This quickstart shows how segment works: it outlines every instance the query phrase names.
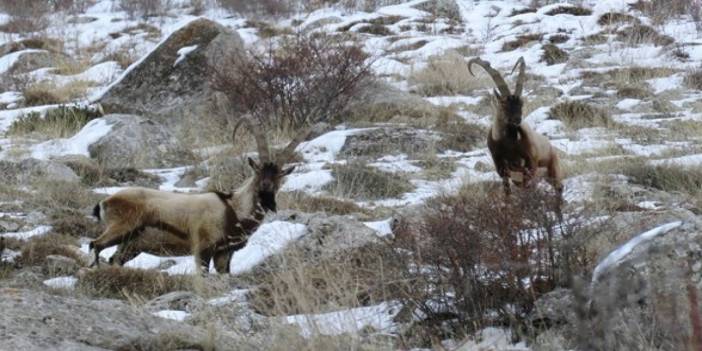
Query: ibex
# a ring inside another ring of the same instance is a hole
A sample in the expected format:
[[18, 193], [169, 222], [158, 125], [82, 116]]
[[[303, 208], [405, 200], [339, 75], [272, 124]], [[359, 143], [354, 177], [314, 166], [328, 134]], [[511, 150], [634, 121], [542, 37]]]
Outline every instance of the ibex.
[[92, 265], [99, 265], [99, 254], [104, 248], [119, 244], [118, 255], [110, 262], [122, 265], [141, 251], [155, 250], [156, 245], [143, 245], [129, 248], [131, 243], [148, 242], [143, 233], [146, 228], [152, 227], [168, 233], [168, 245], [164, 249], [181, 253], [186, 252], [195, 254], [200, 260], [200, 264], [207, 268], [212, 257], [218, 272], [228, 272], [228, 262], [232, 252], [244, 246], [248, 235], [256, 229], [265, 211], [276, 211], [275, 196], [280, 187], [282, 179], [293, 171], [295, 166], [283, 168], [292, 158], [296, 147], [310, 134], [312, 128], [307, 129], [297, 135], [273, 161], [261, 128], [255, 128], [249, 117], [242, 117], [234, 128], [233, 138], [241, 124], [246, 124], [255, 138], [259, 155], [259, 163], [249, 157], [248, 162], [255, 173], [231, 194], [215, 192], [198, 194], [182, 194], [137, 187], [124, 189], [101, 201], [94, 210], [97, 217], [106, 223], [105, 231], [88, 245], [94, 251], [95, 259]]
[[505, 193], [510, 195], [510, 178], [515, 184], [527, 187], [539, 168], [544, 166], [547, 170], [547, 180], [556, 190], [560, 197], [563, 189], [562, 178], [557, 150], [546, 137], [533, 131], [527, 124], [522, 122], [522, 113], [523, 101], [521, 96], [525, 77], [525, 61], [521, 56], [512, 70], [513, 73], [519, 66], [519, 71], [513, 95], [510, 91], [503, 77], [488, 62], [478, 58], [471, 59], [468, 63], [468, 70], [473, 76], [472, 65], [477, 64], [487, 72], [495, 83], [494, 96], [495, 118], [489, 132], [487, 143], [498, 174], [502, 179]]

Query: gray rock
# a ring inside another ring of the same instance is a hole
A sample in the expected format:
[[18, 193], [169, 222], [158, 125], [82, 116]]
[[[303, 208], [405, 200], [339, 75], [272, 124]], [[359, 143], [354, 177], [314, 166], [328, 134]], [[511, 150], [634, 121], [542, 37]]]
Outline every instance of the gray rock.
[[144, 305], [145, 309], [151, 312], [157, 312], [163, 310], [177, 310], [191, 313], [196, 310], [201, 309], [205, 302], [202, 298], [188, 291], [175, 291], [158, 297], [151, 300]]
[[379, 157], [385, 155], [402, 153], [412, 155], [425, 152], [439, 142], [442, 138], [437, 134], [427, 130], [398, 125], [391, 125], [379, 127], [362, 132], [356, 133], [347, 137], [346, 141], [339, 154], [343, 158], [364, 157]]
[[68, 167], [58, 162], [29, 158], [18, 162], [1, 160], [0, 163], [0, 175], [5, 183], [14, 184], [27, 184], [33, 180], [40, 179], [55, 181], [77, 182], [81, 179]]
[[[687, 211], [679, 210], [670, 213], [669, 219], [661, 219], [660, 225], [681, 219], [682, 225], [656, 236], [633, 247], [631, 251], [616, 262], [598, 269], [590, 288], [590, 301], [587, 328], [592, 334], [588, 341], [592, 349], [610, 349], [615, 345], [635, 345], [637, 335], [654, 335], [655, 340], [646, 340], [655, 344], [671, 345], [671, 349], [685, 349], [684, 345], [679, 343], [690, 339], [693, 334], [692, 320], [699, 317], [702, 312], [701, 306], [697, 302], [702, 292], [702, 220]], [[638, 329], [628, 329], [621, 326], [630, 326]]]
[[[375, 231], [371, 229], [350, 215], [342, 216], [323, 213], [304, 213], [293, 211], [281, 211], [276, 214], [266, 218], [265, 223], [278, 220], [299, 223], [306, 225], [306, 233], [290, 245], [290, 249], [304, 252], [304, 259], [310, 262], [314, 262], [323, 259], [336, 257], [347, 253], [351, 251], [379, 243], [381, 239], [377, 236]], [[265, 260], [258, 266], [253, 269], [253, 273], [274, 270], [279, 261], [280, 256], [273, 255]]]
[[185, 164], [192, 160], [193, 156], [189, 151], [182, 147], [168, 129], [156, 121], [133, 115], [108, 115], [103, 118], [112, 125], [111, 131], [96, 142], [90, 145], [88, 149], [92, 158], [96, 158], [100, 163], [109, 165], [110, 168], [129, 167], [146, 168], [169, 167]]
[[136, 309], [120, 301], [114, 300], [92, 300], [50, 295], [42, 292], [20, 289], [2, 288], [0, 292], [0, 331], [3, 341], [1, 348], [11, 350], [68, 350], [163, 349], [200, 349], [209, 343], [216, 350], [232, 350], [237, 349], [236, 341], [227, 331], [213, 329], [211, 333], [199, 327], [157, 317]]
[[[217, 102], [212, 100], [215, 95], [210, 87], [208, 68], [210, 64], [218, 64], [217, 59], [243, 50], [243, 42], [237, 34], [216, 23], [206, 19], [197, 19], [175, 32], [98, 100], [102, 105], [106, 113], [125, 113], [136, 114], [154, 119], [169, 126], [176, 124], [186, 118], [199, 118]], [[185, 47], [197, 47], [176, 64], [180, 56], [177, 52]]]

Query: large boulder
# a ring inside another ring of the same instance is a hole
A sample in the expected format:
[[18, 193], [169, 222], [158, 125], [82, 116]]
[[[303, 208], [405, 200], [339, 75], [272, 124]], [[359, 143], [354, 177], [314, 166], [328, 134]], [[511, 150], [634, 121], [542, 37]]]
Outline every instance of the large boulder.
[[169, 167], [186, 164], [193, 159], [193, 155], [185, 148], [179, 142], [165, 126], [153, 120], [133, 115], [108, 115], [103, 118], [112, 126], [110, 132], [93, 143], [88, 148], [91, 157], [97, 159], [101, 164], [105, 164], [112, 168], [128, 167], [147, 168]]
[[185, 118], [200, 118], [216, 104], [209, 80], [209, 66], [218, 64], [217, 60], [229, 55], [243, 50], [243, 42], [237, 34], [216, 23], [206, 19], [196, 19], [175, 32], [142, 60], [128, 69], [124, 76], [98, 99], [106, 113], [130, 113], [152, 118], [169, 126], [176, 125]]
[[671, 345], [670, 349], [686, 349], [687, 342], [698, 336], [693, 326], [701, 321], [702, 310], [699, 299], [702, 295], [702, 221], [688, 210], [670, 211], [668, 218], [659, 218], [660, 222], [645, 232], [633, 238], [607, 255], [595, 269], [590, 288], [590, 306], [580, 306], [586, 325], [579, 328], [592, 333], [586, 337], [587, 349], [637, 349], [643, 341], [658, 345]]
[[5, 184], [27, 184], [35, 180], [40, 179], [54, 181], [79, 182], [80, 178], [70, 168], [58, 162], [47, 160], [41, 160], [33, 158], [28, 158], [17, 162], [4, 160], [0, 162], [0, 176]]
[[340, 152], [339, 156], [347, 159], [359, 157], [378, 157], [390, 154], [402, 154], [415, 155], [423, 153], [430, 149], [441, 140], [441, 136], [437, 133], [427, 130], [414, 128], [409, 126], [397, 125], [387, 125], [362, 131], [348, 136]]
[[222, 330], [209, 331], [199, 327], [154, 316], [134, 308], [121, 301], [113, 300], [93, 300], [52, 295], [43, 292], [21, 289], [1, 288], [0, 293], [0, 332], [3, 349], [26, 350], [120, 350], [201, 349], [209, 347], [219, 350], [228, 350], [237, 349], [235, 339]]

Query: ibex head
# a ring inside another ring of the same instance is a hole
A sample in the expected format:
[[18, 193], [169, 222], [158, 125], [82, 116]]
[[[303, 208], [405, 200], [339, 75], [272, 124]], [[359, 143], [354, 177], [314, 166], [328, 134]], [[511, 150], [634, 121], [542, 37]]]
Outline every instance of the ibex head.
[[473, 75], [472, 69], [472, 65], [476, 64], [483, 68], [491, 77], [496, 85], [496, 89], [494, 89], [494, 94], [496, 98], [498, 114], [498, 118], [502, 118], [508, 124], [515, 126], [520, 124], [522, 119], [522, 110], [523, 102], [521, 98], [525, 76], [525, 62], [523, 57], [520, 57], [513, 68], [512, 73], [519, 67], [519, 74], [516, 83], [514, 93], [511, 93], [503, 77], [495, 69], [490, 66], [490, 63], [479, 58], [471, 59], [468, 63], [469, 72]]
[[237, 129], [244, 123], [253, 135], [257, 145], [259, 158], [258, 162], [249, 157], [248, 162], [254, 171], [253, 183], [262, 207], [266, 210], [276, 212], [276, 207], [275, 196], [280, 188], [283, 178], [293, 172], [294, 166], [284, 168], [285, 164], [291, 161], [294, 155], [295, 148], [309, 135], [313, 128], [309, 128], [297, 134], [295, 138], [280, 152], [274, 160], [272, 159], [266, 139], [261, 126], [256, 127], [250, 116], [242, 116], [235, 126], [233, 133], [233, 138], [235, 141]]

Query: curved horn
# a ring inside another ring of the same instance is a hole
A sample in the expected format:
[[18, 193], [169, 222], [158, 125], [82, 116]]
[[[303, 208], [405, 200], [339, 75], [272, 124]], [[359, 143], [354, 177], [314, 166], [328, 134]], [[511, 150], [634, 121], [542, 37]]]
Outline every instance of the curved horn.
[[476, 64], [483, 68], [491, 77], [496, 85], [499, 92], [502, 96], [507, 96], [511, 95], [510, 91], [505, 81], [501, 75], [495, 69], [490, 66], [490, 63], [479, 58], [472, 58], [468, 63], [468, 69], [471, 75], [474, 75], [472, 71], [472, 65]]
[[235, 126], [232, 135], [232, 142], [234, 143], [236, 139], [236, 134], [239, 127], [243, 124], [247, 125], [246, 126], [254, 136], [257, 146], [259, 157], [259, 161], [262, 163], [270, 162], [270, 155], [268, 145], [266, 141], [265, 135], [262, 134], [262, 128], [256, 129], [254, 126], [250, 115], [246, 115], [241, 117]]
[[514, 95], [520, 97], [522, 93], [524, 80], [525, 78], [525, 61], [523, 57], [520, 57], [515, 64], [515, 65], [512, 70], [511, 75], [517, 68], [518, 65], [519, 67], [519, 73], [515, 87]]
[[325, 123], [318, 123], [313, 126], [309, 127], [298, 133], [282, 151], [275, 160], [280, 167], [291, 160], [294, 154], [296, 147], [308, 137], [313, 130], [320, 129]]

